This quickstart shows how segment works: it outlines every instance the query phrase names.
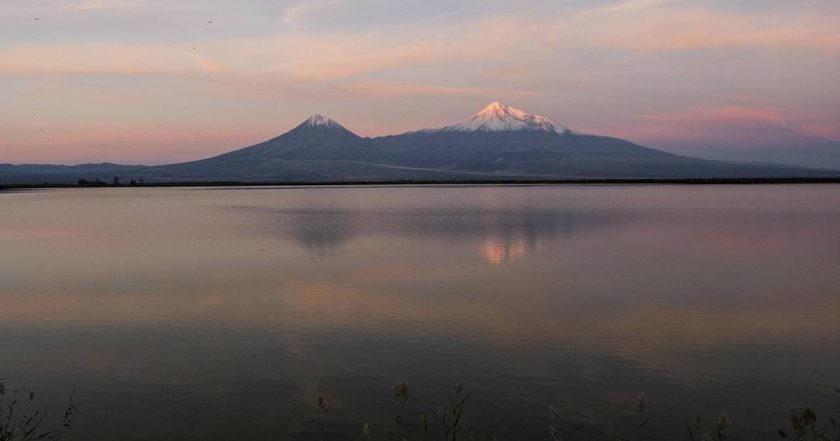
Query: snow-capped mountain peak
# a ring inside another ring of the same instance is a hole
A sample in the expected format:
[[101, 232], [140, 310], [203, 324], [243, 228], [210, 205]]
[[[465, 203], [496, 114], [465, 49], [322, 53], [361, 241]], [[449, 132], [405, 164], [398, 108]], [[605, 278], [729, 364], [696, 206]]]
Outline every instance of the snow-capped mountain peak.
[[508, 131], [535, 130], [553, 132], [561, 134], [570, 132], [568, 128], [546, 117], [535, 115], [531, 115], [519, 109], [505, 105], [497, 101], [490, 104], [480, 111], [472, 115], [468, 121], [438, 129], [440, 131], [476, 132], [481, 131], [491, 132]]
[[333, 120], [321, 114], [315, 114], [306, 120], [302, 125], [310, 127], [319, 127], [340, 128], [344, 128], [340, 124]]

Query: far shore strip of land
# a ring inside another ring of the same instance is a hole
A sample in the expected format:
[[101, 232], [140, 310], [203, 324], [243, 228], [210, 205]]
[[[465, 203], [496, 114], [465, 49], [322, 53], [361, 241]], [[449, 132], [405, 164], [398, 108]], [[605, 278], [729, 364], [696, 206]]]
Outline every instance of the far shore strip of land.
[[840, 177], [791, 177], [789, 178], [667, 178], [567, 179], [519, 179], [447, 180], [384, 180], [324, 181], [266, 181], [262, 182], [218, 181], [162, 182], [133, 185], [129, 184], [53, 184], [49, 183], [31, 184], [16, 184], [0, 185], [0, 190], [23, 189], [73, 188], [145, 188], [174, 187], [286, 187], [361, 186], [433, 186], [437, 185], [460, 186], [482, 185], [495, 186], [552, 185], [652, 185], [658, 184], [679, 185], [745, 185], [768, 184], [840, 184]]

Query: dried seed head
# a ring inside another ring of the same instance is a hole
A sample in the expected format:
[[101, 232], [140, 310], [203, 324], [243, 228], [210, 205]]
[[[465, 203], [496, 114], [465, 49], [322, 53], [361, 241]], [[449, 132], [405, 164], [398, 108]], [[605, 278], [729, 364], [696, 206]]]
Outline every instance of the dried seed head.
[[404, 403], [408, 401], [409, 395], [409, 388], [408, 384], [406, 380], [401, 378], [396, 381], [394, 388], [394, 396], [396, 400]]
[[702, 409], [698, 409], [698, 411], [695, 418], [695, 427], [699, 427], [702, 426], [703, 422], [703, 416]]
[[797, 411], [791, 411], [789, 418], [789, 422], [792, 429], [799, 434], [805, 433], [805, 427], [801, 417]]
[[816, 416], [815, 412], [811, 409], [806, 407], [801, 410], [802, 418], [804, 424], [807, 425], [812, 425], [816, 423]]
[[549, 432], [551, 437], [553, 441], [562, 441], [562, 437], [559, 432], [554, 426], [550, 426], [549, 428]]
[[716, 431], [718, 435], [718, 438], [722, 438], [726, 431], [729, 425], [728, 415], [726, 411], [722, 410], [717, 419]]

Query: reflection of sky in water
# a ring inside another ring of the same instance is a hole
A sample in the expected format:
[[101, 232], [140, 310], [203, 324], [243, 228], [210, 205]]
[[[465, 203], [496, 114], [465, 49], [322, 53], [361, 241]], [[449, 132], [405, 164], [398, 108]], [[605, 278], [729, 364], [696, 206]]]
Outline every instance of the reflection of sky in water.
[[[0, 374], [43, 389], [47, 398], [77, 388], [87, 410], [78, 429], [104, 440], [130, 426], [136, 439], [181, 438], [195, 426], [194, 439], [252, 430], [254, 439], [307, 435], [305, 404], [322, 392], [335, 401], [336, 427], [349, 430], [356, 420], [383, 421], [376, 409], [388, 409], [391, 379], [405, 375], [419, 388], [415, 397], [436, 404], [445, 397], [441, 388], [451, 379], [465, 380], [476, 388], [475, 419], [495, 426], [485, 430], [544, 435], [546, 405], [559, 405], [571, 419], [611, 432], [631, 428], [634, 396], [644, 389], [663, 420], [656, 430], [683, 436], [682, 418], [699, 406], [726, 409], [745, 434], [762, 424], [783, 425], [785, 408], [828, 401], [827, 386], [837, 382], [840, 263], [840, 195], [837, 186], [567, 187], [220, 189], [136, 189], [0, 193], [3, 215], [0, 219], [0, 344], [9, 352]], [[141, 420], [159, 422], [149, 428]]]

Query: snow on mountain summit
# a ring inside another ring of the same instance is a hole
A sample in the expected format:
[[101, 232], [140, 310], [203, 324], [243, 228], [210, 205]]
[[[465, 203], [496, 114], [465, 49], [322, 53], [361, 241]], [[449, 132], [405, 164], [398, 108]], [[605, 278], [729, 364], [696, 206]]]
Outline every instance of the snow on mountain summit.
[[317, 127], [321, 126], [333, 128], [344, 128], [340, 124], [333, 120], [321, 114], [315, 114], [306, 120], [302, 125], [313, 127]]
[[480, 111], [471, 116], [468, 121], [430, 131], [465, 132], [474, 132], [481, 131], [490, 132], [532, 130], [555, 132], [561, 134], [569, 132], [568, 128], [546, 117], [535, 115], [531, 115], [519, 109], [505, 105], [497, 101], [490, 104]]

